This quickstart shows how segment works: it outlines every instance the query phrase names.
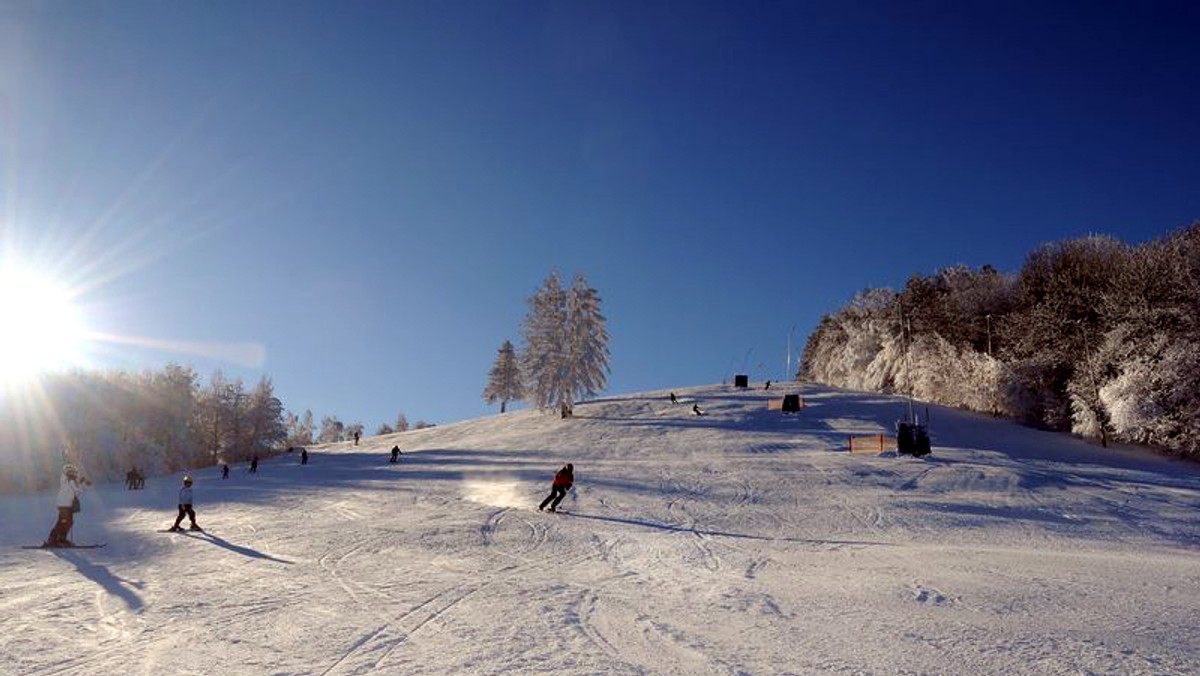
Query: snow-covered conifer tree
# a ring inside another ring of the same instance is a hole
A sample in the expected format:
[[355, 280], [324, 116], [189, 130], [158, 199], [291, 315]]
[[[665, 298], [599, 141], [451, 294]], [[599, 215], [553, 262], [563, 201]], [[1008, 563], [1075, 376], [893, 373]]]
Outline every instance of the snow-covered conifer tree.
[[524, 399], [524, 393], [520, 370], [514, 347], [510, 341], [505, 340], [500, 348], [495, 362], [489, 374], [488, 382], [483, 392], [483, 397], [488, 404], [495, 403], [498, 399], [501, 403], [500, 413], [506, 412], [506, 404], [510, 401], [518, 401]]
[[540, 408], [558, 409], [563, 406], [570, 407], [576, 399], [593, 395], [606, 386], [609, 354], [606, 321], [600, 310], [600, 299], [596, 290], [590, 287], [583, 275], [578, 275], [569, 291], [563, 288], [556, 272], [552, 274], [529, 301], [530, 307], [522, 331], [525, 342], [522, 364], [532, 402]]
[[555, 271], [529, 300], [529, 309], [522, 328], [524, 343], [522, 358], [522, 369], [528, 385], [527, 396], [532, 397], [531, 402], [540, 408], [553, 408], [564, 402], [569, 404], [568, 388], [564, 385], [567, 338], [567, 295]]
[[566, 400], [569, 405], [575, 400], [593, 396], [606, 387], [609, 356], [606, 320], [600, 309], [600, 300], [597, 290], [589, 286], [584, 276], [578, 273], [568, 294], [567, 310], [566, 389]]

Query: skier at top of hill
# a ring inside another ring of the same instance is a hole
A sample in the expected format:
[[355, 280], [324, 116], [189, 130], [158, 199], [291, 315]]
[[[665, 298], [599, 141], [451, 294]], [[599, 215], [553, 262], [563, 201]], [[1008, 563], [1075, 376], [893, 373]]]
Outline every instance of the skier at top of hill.
[[90, 481], [81, 475], [73, 465], [66, 463], [60, 477], [60, 488], [58, 492], [56, 502], [58, 517], [48, 536], [45, 546], [50, 547], [72, 547], [73, 543], [68, 540], [68, 535], [73, 525], [73, 514], [77, 510], [78, 498]]
[[356, 431], [355, 430], [354, 437], [354, 444], [356, 447], [359, 443], [360, 437], [360, 432]]
[[678, 400], [674, 392], [670, 392], [670, 400], [672, 404], [677, 404]]
[[183, 484], [179, 492], [178, 505], [178, 514], [174, 524], [169, 530], [174, 531], [181, 531], [180, 523], [186, 514], [189, 517], [191, 530], [202, 530], [197, 524], [193, 505], [192, 478], [186, 475], [183, 479]]
[[549, 512], [555, 512], [558, 505], [573, 485], [574, 480], [573, 473], [573, 464], [568, 463], [561, 468], [555, 475], [553, 479], [551, 493], [542, 501], [537, 510], [542, 511], [549, 504]]
[[769, 378], [767, 381], [766, 379], [764, 390], [769, 390], [772, 382]]

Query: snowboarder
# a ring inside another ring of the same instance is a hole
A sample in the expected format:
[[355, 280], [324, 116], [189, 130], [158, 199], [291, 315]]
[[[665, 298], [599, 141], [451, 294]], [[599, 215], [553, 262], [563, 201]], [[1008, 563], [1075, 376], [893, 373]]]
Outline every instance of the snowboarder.
[[249, 469], [249, 473], [256, 473], [258, 465], [258, 458], [256, 454], [252, 458]]
[[678, 400], [674, 392], [670, 392], [670, 400], [672, 404], [677, 404]]
[[359, 443], [360, 436], [360, 432], [359, 431], [355, 431], [354, 436], [354, 444], [356, 447]]
[[308, 452], [306, 448], [301, 448], [301, 465], [304, 465], [308, 464]]
[[401, 452], [397, 444], [391, 450], [391, 454], [390, 463], [398, 463]]
[[75, 545], [67, 538], [73, 526], [73, 513], [80, 511], [79, 496], [90, 483], [85, 477], [80, 476], [75, 467], [70, 464], [65, 464], [60, 479], [60, 487], [56, 502], [58, 517], [48, 536], [45, 547], [71, 547]]
[[694, 403], [692, 410], [695, 415], [699, 416], [703, 416], [705, 414], [698, 408], [698, 403]]
[[559, 470], [555, 475], [552, 484], [551, 493], [542, 501], [537, 510], [542, 511], [549, 504], [548, 511], [555, 512], [558, 505], [573, 485], [573, 465], [568, 463]]
[[222, 479], [228, 479], [230, 471], [229, 465], [226, 463], [222, 463]]
[[169, 530], [173, 532], [178, 532], [184, 530], [179, 526], [185, 515], [189, 517], [190, 523], [190, 530], [197, 531], [202, 530], [196, 522], [195, 512], [193, 508], [192, 479], [189, 475], [183, 478], [183, 485], [179, 492], [178, 515], [174, 524]]

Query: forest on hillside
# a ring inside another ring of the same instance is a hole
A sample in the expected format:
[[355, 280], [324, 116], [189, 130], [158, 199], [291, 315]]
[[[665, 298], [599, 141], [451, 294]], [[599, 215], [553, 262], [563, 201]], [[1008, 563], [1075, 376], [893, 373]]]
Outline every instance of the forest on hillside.
[[148, 475], [238, 461], [279, 450], [292, 436], [312, 438], [311, 413], [307, 413], [307, 430], [304, 419], [285, 412], [270, 379], [265, 377], [248, 390], [240, 379], [228, 379], [218, 370], [204, 385], [193, 368], [171, 364], [162, 369], [137, 373], [122, 371], [78, 371], [45, 375], [21, 397], [8, 392], [0, 400], [0, 448], [5, 462], [0, 471], [0, 492], [32, 489], [57, 483], [65, 448], [70, 458], [93, 480], [118, 479], [135, 466]]
[[805, 345], [800, 378], [851, 389], [910, 394], [927, 401], [1001, 415], [1036, 426], [1101, 440], [1153, 445], [1184, 457], [1200, 455], [1200, 226], [1198, 222], [1158, 239], [1134, 247], [1111, 237], [1096, 235], [1046, 244], [1033, 251], [1015, 274], [956, 265], [928, 276], [914, 275], [900, 292], [884, 288], [869, 288], [856, 295], [846, 306], [822, 318]]

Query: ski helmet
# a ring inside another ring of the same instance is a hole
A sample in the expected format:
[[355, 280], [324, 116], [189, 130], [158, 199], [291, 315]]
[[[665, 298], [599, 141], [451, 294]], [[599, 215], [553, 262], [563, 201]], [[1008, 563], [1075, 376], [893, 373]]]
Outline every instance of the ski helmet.
[[184, 477], [183, 480], [184, 485], [189, 486], [193, 483], [192, 477], [190, 475]]
[[64, 465], [63, 472], [68, 478], [74, 478], [77, 476], [78, 472], [74, 465], [67, 463], [69, 464]]

